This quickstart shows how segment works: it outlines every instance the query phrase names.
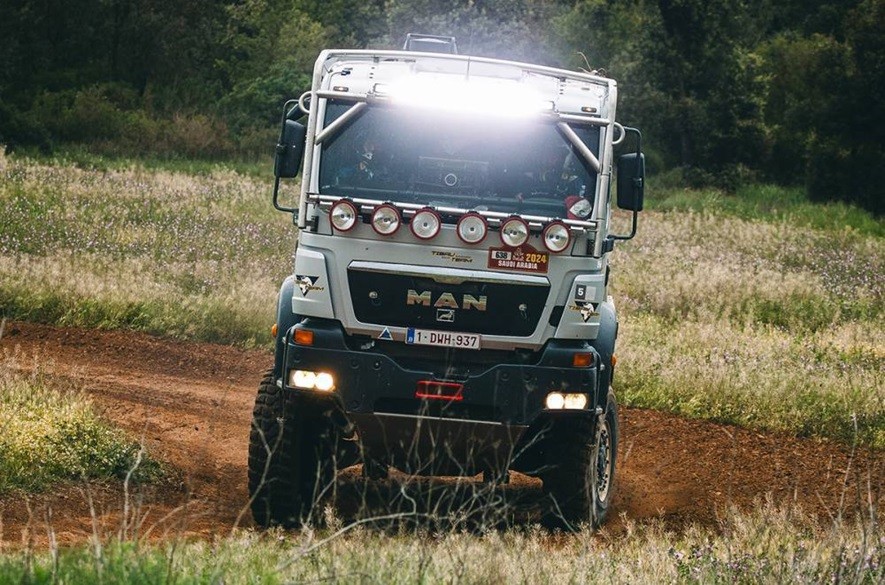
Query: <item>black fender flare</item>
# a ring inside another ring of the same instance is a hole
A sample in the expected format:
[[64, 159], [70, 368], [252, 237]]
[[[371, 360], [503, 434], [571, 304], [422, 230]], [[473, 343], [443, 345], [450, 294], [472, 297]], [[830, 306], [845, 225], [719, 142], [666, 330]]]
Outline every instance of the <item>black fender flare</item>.
[[614, 376], [614, 365], [611, 358], [614, 354], [619, 325], [614, 304], [608, 300], [598, 306], [600, 321], [599, 331], [596, 339], [590, 341], [591, 346], [596, 350], [600, 358], [600, 365], [597, 383], [596, 406], [606, 409], [608, 389], [612, 385]]
[[282, 369], [284, 365], [284, 356], [288, 332], [295, 325], [301, 321], [303, 317], [293, 312], [292, 307], [292, 298], [296, 284], [294, 275], [290, 275], [283, 282], [280, 289], [278, 297], [276, 318], [277, 332], [274, 342], [275, 359], [274, 360], [274, 379], [282, 378]]

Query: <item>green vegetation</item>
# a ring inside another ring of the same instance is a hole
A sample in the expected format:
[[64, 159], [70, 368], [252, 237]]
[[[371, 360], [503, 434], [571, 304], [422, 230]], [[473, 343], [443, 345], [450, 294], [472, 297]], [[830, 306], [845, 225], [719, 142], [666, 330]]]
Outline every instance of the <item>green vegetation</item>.
[[239, 532], [223, 540], [189, 542], [176, 540], [159, 545], [125, 541], [94, 548], [81, 547], [37, 553], [27, 551], [0, 556], [0, 578], [3, 582], [62, 583], [133, 582], [215, 583], [367, 582], [402, 583], [712, 583], [879, 583], [885, 576], [885, 544], [875, 523], [858, 521], [822, 528], [795, 510], [786, 512], [767, 504], [752, 514], [729, 513], [724, 516], [719, 535], [700, 528], [690, 528], [678, 535], [655, 525], [628, 525], [623, 534], [581, 532], [568, 538], [532, 528], [480, 534], [457, 532], [446, 534], [416, 533], [406, 528], [391, 535], [361, 527], [335, 538], [332, 529], [299, 534]]
[[678, 169], [693, 187], [714, 185], [732, 191], [753, 180], [804, 186], [816, 201], [846, 200], [878, 213], [885, 211], [885, 140], [883, 136], [885, 69], [884, 0], [701, 0], [616, 2], [600, 0], [458, 0], [443, 3], [426, 0], [212, 0], [194, 4], [156, 1], [67, 0], [64, 10], [51, 10], [35, 0], [0, 3], [0, 144], [33, 146], [46, 152], [66, 144], [88, 145], [91, 150], [113, 155], [226, 159], [235, 156], [253, 159], [270, 154], [283, 103], [309, 89], [314, 60], [322, 48], [399, 48], [407, 31], [456, 35], [461, 53], [519, 60], [570, 68], [603, 69], [619, 81], [619, 120], [644, 130], [651, 170]]
[[53, 388], [50, 382], [37, 374], [26, 377], [15, 373], [12, 360], [7, 357], [0, 365], [0, 496], [12, 490], [31, 492], [43, 490], [55, 483], [66, 480], [123, 478], [132, 470], [131, 478], [138, 481], [158, 477], [159, 466], [144, 454], [138, 444], [99, 418], [88, 398], [76, 392], [61, 392]]
[[[637, 239], [619, 246], [613, 258], [612, 286], [622, 319], [617, 380], [620, 401], [627, 405], [651, 407], [731, 423], [885, 447], [885, 256], [882, 221], [844, 204], [816, 205], [803, 200], [796, 191], [764, 186], [742, 189], [734, 195], [669, 187], [649, 196], [652, 210], [643, 214]], [[271, 209], [270, 184], [216, 165], [188, 174], [98, 158], [93, 166], [10, 157], [0, 160], [0, 224], [8, 227], [0, 235], [0, 316], [84, 327], [128, 328], [181, 338], [250, 345], [267, 344], [277, 288], [287, 272], [295, 231], [288, 217]]]

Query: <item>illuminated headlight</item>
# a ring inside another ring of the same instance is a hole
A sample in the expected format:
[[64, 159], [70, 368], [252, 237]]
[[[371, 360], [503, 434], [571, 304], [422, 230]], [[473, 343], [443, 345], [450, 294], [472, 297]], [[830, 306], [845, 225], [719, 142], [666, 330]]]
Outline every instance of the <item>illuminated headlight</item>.
[[356, 224], [358, 216], [358, 211], [355, 205], [351, 201], [345, 200], [340, 200], [333, 205], [330, 210], [330, 221], [334, 228], [343, 232], [351, 230]]
[[488, 229], [486, 220], [481, 215], [473, 213], [469, 213], [462, 216], [457, 225], [457, 234], [464, 243], [471, 244], [476, 244], [482, 241], [486, 237]]
[[517, 247], [522, 245], [528, 240], [529, 232], [529, 226], [525, 221], [519, 218], [512, 218], [504, 222], [501, 227], [500, 236], [503, 243], [508, 246], [513, 247]]
[[567, 226], [560, 222], [553, 222], [544, 229], [542, 238], [548, 250], [555, 253], [561, 252], [567, 248], [570, 242], [571, 237]]
[[324, 391], [325, 392], [333, 390], [335, 386], [334, 377], [330, 374], [326, 372], [317, 372], [306, 370], [289, 370], [289, 386], [303, 389]]
[[588, 401], [587, 394], [571, 393], [551, 392], [546, 396], [545, 405], [548, 410], [581, 410], [586, 408]]
[[384, 204], [377, 207], [372, 214], [372, 226], [375, 231], [382, 235], [391, 235], [396, 232], [400, 225], [401, 221], [399, 211], [391, 205]]
[[426, 240], [434, 237], [439, 233], [441, 226], [441, 220], [439, 216], [434, 210], [428, 208], [418, 211], [411, 221], [410, 228], [413, 234], [419, 239]]

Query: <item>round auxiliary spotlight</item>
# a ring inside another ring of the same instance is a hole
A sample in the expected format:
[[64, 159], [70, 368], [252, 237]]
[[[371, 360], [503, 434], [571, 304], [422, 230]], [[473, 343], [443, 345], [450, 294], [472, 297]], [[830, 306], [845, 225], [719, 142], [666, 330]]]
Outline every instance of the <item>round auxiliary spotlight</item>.
[[397, 231], [401, 223], [401, 218], [398, 209], [392, 205], [388, 204], [383, 204], [375, 208], [372, 215], [371, 221], [373, 229], [380, 235], [391, 235]]
[[425, 208], [418, 211], [412, 219], [410, 223], [410, 228], [413, 234], [418, 238], [423, 240], [427, 240], [432, 238], [438, 234], [441, 228], [441, 220], [439, 215], [431, 208]]
[[568, 227], [562, 222], [556, 221], [547, 225], [543, 231], [542, 237], [545, 247], [550, 251], [556, 253], [561, 252], [567, 248], [571, 239], [570, 233]]
[[502, 225], [500, 231], [501, 241], [506, 245], [512, 247], [517, 247], [522, 245], [528, 240], [529, 234], [529, 227], [526, 221], [520, 218], [514, 217], [505, 221]]
[[477, 213], [467, 213], [457, 222], [457, 235], [465, 244], [478, 244], [486, 237], [488, 230], [487, 220]]
[[339, 231], [345, 232], [355, 228], [359, 214], [356, 205], [352, 202], [343, 198], [337, 202], [331, 207], [329, 215], [332, 226]]

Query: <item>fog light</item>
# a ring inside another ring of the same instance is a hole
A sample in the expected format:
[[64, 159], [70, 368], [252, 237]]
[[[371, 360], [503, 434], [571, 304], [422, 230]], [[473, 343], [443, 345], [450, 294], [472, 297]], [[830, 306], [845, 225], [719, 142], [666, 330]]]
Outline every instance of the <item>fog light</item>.
[[332, 206], [330, 210], [330, 223], [339, 231], [345, 232], [350, 230], [357, 224], [358, 212], [356, 205], [350, 201], [346, 200], [340, 200]]
[[457, 225], [457, 232], [458, 236], [464, 243], [471, 244], [476, 244], [482, 241], [486, 237], [488, 229], [486, 220], [478, 214], [474, 213], [469, 213], [462, 216]]
[[570, 242], [571, 237], [567, 226], [561, 222], [553, 222], [544, 229], [542, 237], [545, 245], [549, 251], [556, 253], [561, 252], [567, 248]]
[[391, 205], [384, 204], [377, 207], [372, 214], [372, 227], [379, 235], [390, 235], [396, 232], [401, 222], [399, 210]]
[[420, 239], [425, 240], [432, 238], [439, 233], [441, 226], [441, 220], [439, 215], [432, 209], [427, 208], [419, 211], [412, 219], [410, 224], [410, 228], [413, 234]]
[[563, 394], [558, 392], [551, 392], [546, 398], [545, 404], [547, 409], [554, 410], [559, 410], [563, 408], [565, 403], [565, 398]]
[[522, 218], [511, 218], [501, 225], [500, 237], [502, 241], [506, 246], [513, 247], [518, 247], [525, 243], [528, 239], [529, 233], [529, 226]]

